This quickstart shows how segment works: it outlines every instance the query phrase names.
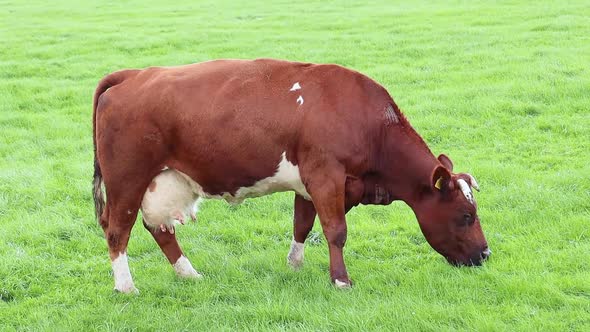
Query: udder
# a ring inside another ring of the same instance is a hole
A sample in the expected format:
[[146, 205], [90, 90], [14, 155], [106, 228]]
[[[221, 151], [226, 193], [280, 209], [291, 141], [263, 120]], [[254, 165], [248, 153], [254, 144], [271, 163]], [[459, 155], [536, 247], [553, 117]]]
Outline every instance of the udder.
[[155, 228], [160, 228], [163, 232], [168, 231], [174, 234], [174, 227], [179, 224], [183, 224], [190, 219], [196, 219], [197, 206], [200, 200], [198, 196], [193, 190], [189, 182], [175, 170], [167, 169], [154, 178], [148, 188], [144, 195], [141, 208], [143, 218], [145, 223], [149, 226]]

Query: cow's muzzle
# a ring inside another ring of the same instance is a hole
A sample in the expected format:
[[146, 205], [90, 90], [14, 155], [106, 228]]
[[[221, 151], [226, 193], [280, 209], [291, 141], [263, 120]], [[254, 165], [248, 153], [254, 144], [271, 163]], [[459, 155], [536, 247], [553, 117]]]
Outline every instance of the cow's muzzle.
[[464, 260], [454, 260], [449, 257], [446, 257], [448, 262], [452, 265], [457, 266], [481, 266], [484, 261], [488, 259], [491, 254], [491, 250], [486, 246], [484, 249], [479, 252], [476, 253], [470, 257]]

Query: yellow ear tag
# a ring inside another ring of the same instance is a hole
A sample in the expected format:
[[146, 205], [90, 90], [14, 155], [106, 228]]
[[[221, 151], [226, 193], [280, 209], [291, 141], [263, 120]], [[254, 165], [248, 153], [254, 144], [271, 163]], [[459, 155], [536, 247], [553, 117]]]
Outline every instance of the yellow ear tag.
[[434, 187], [440, 190], [442, 186], [442, 177], [440, 177], [436, 182], [434, 186], [436, 186]]

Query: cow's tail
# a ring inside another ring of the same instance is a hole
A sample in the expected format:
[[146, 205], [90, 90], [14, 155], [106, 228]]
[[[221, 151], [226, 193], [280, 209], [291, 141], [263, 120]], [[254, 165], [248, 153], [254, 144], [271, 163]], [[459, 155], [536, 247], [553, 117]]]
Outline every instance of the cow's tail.
[[102, 94], [110, 88], [121, 83], [128, 78], [136, 75], [140, 70], [123, 70], [121, 71], [115, 72], [103, 78], [99, 83], [95, 91], [93, 101], [93, 135], [94, 157], [93, 195], [95, 207], [95, 212], [96, 220], [99, 222], [105, 206], [105, 201], [102, 189], [103, 180], [100, 165], [98, 161], [97, 152], [96, 123], [96, 116], [99, 99]]

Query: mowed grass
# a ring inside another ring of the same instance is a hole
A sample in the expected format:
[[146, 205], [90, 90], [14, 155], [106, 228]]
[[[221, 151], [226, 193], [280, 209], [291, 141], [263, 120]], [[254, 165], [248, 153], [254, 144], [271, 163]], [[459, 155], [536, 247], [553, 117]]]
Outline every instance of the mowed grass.
[[[590, 8], [587, 1], [549, 2], [508, 1], [490, 3], [486, 1], [414, 2], [397, 6], [387, 1], [360, 3], [229, 1], [156, 3], [145, 1], [86, 2], [82, 1], [0, 1], [0, 330], [329, 330], [510, 331], [517, 330], [590, 331], [590, 42]], [[482, 189], [476, 196], [483, 227], [494, 255], [482, 268], [453, 268], [426, 244], [411, 210], [399, 201], [387, 207], [362, 206], [347, 214], [349, 234], [344, 256], [355, 288], [342, 292], [329, 284], [327, 247], [318, 224], [307, 243], [305, 268], [295, 273], [285, 263], [292, 235], [292, 192], [247, 201], [236, 208], [218, 200], [204, 203], [198, 223], [178, 228], [178, 238], [185, 252], [205, 278], [198, 281], [179, 280], [148, 233], [138, 221], [129, 244], [130, 265], [140, 296], [116, 294], [103, 232], [94, 220], [91, 193], [92, 160], [91, 99], [98, 80], [108, 73], [123, 68], [184, 64], [219, 58], [255, 58], [261, 57], [339, 64], [364, 72], [385, 86], [435, 154], [446, 153], [454, 160], [456, 170], [474, 173]]]

